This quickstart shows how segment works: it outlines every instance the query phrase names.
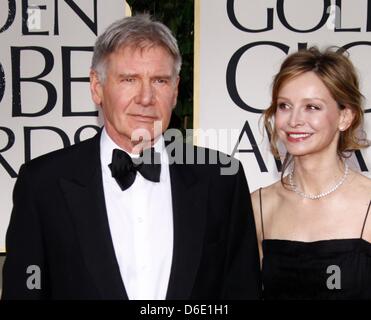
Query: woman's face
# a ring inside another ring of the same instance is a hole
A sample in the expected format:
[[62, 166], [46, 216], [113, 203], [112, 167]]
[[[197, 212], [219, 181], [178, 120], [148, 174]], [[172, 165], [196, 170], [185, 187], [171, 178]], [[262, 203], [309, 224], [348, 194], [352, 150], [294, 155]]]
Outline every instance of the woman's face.
[[325, 152], [336, 153], [338, 140], [340, 131], [347, 128], [345, 121], [345, 112], [340, 110], [337, 103], [332, 96], [327, 88], [317, 75], [313, 72], [307, 72], [287, 81], [282, 85], [278, 93], [277, 104], [277, 108], [275, 116], [275, 126], [279, 138], [284, 144], [288, 152], [294, 156], [303, 156]]

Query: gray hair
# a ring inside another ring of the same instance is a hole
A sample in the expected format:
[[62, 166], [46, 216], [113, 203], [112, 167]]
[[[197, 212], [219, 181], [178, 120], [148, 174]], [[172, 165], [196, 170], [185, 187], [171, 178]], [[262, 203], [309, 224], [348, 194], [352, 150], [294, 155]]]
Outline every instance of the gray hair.
[[117, 21], [112, 24], [97, 38], [94, 49], [91, 68], [97, 72], [100, 81], [104, 82], [106, 75], [106, 56], [122, 47], [131, 46], [137, 47], [142, 49], [150, 46], [157, 45], [167, 49], [174, 60], [174, 74], [178, 75], [181, 68], [182, 61], [178, 46], [177, 41], [167, 26], [166, 26], [160, 22], [151, 20], [151, 17], [147, 14], [142, 14], [130, 17], [126, 17]]

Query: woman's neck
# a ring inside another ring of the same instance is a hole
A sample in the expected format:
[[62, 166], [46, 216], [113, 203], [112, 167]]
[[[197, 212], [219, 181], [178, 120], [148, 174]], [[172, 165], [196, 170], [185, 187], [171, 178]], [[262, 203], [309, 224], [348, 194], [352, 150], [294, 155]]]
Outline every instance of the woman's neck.
[[302, 192], [306, 194], [316, 195], [327, 191], [342, 179], [344, 175], [344, 166], [343, 162], [339, 157], [335, 156], [331, 158], [316, 157], [295, 157], [292, 177], [294, 185]]

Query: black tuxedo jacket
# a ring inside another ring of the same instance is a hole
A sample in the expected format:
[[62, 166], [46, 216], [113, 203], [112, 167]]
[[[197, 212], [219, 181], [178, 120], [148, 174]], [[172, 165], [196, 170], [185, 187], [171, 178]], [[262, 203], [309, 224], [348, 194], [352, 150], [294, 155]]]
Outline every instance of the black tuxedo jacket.
[[[105, 205], [100, 160], [100, 133], [93, 138], [73, 146], [42, 156], [22, 165], [14, 190], [13, 199], [14, 205], [6, 238], [7, 255], [3, 271], [3, 299], [128, 299], [121, 277], [112, 242]], [[170, 164], [174, 229], [174, 245], [171, 272], [166, 299], [256, 299], [260, 297], [261, 285], [257, 240], [249, 192], [242, 166], [238, 163], [238, 172], [234, 175], [220, 175], [220, 164]], [[39, 273], [41, 277], [40, 288], [35, 287]], [[215, 151], [206, 150], [207, 156]]]

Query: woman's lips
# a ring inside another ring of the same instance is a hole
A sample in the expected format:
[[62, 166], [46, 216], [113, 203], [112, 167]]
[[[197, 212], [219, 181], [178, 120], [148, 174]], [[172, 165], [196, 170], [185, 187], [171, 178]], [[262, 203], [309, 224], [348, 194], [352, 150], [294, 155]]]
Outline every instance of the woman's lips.
[[305, 140], [312, 136], [312, 133], [300, 132], [287, 132], [286, 134], [287, 136], [287, 140], [290, 142], [300, 142]]

